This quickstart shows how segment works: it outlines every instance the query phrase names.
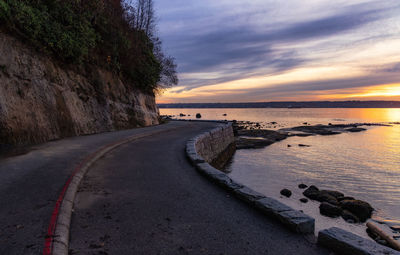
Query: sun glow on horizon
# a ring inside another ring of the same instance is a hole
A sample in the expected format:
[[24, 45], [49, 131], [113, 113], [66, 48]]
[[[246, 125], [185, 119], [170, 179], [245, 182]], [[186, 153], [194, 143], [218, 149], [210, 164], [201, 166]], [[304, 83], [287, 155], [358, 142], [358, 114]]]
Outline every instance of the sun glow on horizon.
[[373, 100], [377, 99], [382, 100], [380, 99], [389, 100], [400, 100], [400, 84], [384, 84], [386, 85], [373, 86], [360, 88], [352, 90], [347, 90], [332, 92], [328, 95], [322, 95], [318, 98], [328, 100], [358, 99], [362, 99], [366, 100], [371, 99]]
[[400, 96], [400, 84], [394, 84], [390, 85], [386, 85], [374, 87], [371, 88], [370, 91], [364, 93], [356, 94], [348, 96], [349, 97], [382, 97], [380, 96], [387, 97]]

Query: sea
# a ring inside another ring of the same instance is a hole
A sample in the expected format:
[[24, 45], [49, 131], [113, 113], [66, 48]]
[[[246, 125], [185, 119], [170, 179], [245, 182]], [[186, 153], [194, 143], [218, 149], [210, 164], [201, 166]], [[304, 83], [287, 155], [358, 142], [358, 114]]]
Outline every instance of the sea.
[[[298, 184], [314, 185], [322, 189], [336, 190], [345, 194], [370, 203], [375, 209], [373, 219], [390, 224], [400, 225], [400, 109], [396, 108], [301, 108], [297, 109], [275, 108], [242, 108], [191, 109], [160, 109], [160, 115], [170, 115], [177, 119], [195, 119], [195, 114], [200, 113], [203, 120], [232, 120], [258, 122], [267, 127], [275, 130], [307, 124], [314, 125], [318, 124], [375, 123], [389, 124], [391, 126], [366, 126], [367, 130], [359, 133], [343, 133], [338, 135], [326, 136], [292, 137], [260, 149], [237, 150], [226, 170], [230, 177], [268, 196], [273, 197], [294, 208], [302, 211], [316, 218], [316, 232], [322, 229], [334, 226], [340, 227], [362, 236], [366, 236], [365, 224], [349, 224], [340, 218], [332, 219], [319, 214], [318, 202], [310, 201], [305, 204], [298, 201], [302, 196], [302, 190], [298, 188]], [[282, 197], [279, 191], [284, 188], [288, 188], [294, 193], [290, 198]], [[297, 144], [306, 144], [310, 147], [301, 147]], [[181, 117], [181, 113], [187, 115]]]

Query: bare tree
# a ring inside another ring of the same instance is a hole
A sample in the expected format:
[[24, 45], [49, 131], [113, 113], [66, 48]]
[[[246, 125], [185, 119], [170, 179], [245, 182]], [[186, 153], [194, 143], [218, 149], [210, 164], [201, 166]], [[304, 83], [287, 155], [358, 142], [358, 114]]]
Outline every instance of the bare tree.
[[164, 52], [162, 50], [162, 44], [161, 40], [157, 37], [153, 37], [154, 50], [153, 48], [154, 54], [159, 61], [161, 65], [161, 69], [160, 80], [158, 85], [162, 88], [166, 88], [171, 87], [178, 84], [179, 80], [178, 81], [177, 70], [177, 66], [173, 57], [169, 56], [165, 56]]
[[130, 26], [134, 29], [139, 31], [143, 31], [153, 43], [153, 52], [159, 62], [161, 66], [161, 71], [159, 85], [161, 87], [170, 87], [178, 83], [177, 71], [176, 70], [177, 66], [173, 57], [167, 56], [163, 53], [161, 40], [155, 35], [155, 30], [156, 25], [154, 7], [153, 0], [121, 0], [124, 4], [125, 13], [126, 19]]
[[145, 19], [146, 17], [145, 24], [145, 31], [148, 36], [151, 37], [153, 36], [154, 28], [154, 22], [155, 24], [154, 17], [154, 12], [153, 1], [151, 0], [145, 0], [146, 2], [146, 8]]
[[154, 34], [155, 20], [154, 9], [154, 5], [152, 0], [126, 0], [122, 2], [124, 2], [124, 6], [127, 16], [128, 20], [127, 20], [134, 29], [139, 30], [145, 32], [147, 36], [151, 38]]

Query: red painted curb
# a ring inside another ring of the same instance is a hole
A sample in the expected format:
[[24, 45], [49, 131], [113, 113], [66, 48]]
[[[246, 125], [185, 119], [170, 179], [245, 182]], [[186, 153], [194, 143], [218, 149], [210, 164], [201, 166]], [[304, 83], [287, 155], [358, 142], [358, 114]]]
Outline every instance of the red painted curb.
[[[122, 144], [130, 142], [137, 139], [177, 129], [181, 128], [183, 127], [175, 127], [175, 128], [163, 130], [159, 130], [155, 132], [150, 132], [147, 134], [141, 134], [133, 135], [124, 139], [122, 139], [116, 142], [106, 145], [102, 147], [98, 150], [88, 156], [73, 170], [72, 174], [67, 181], [63, 187], [61, 192], [56, 202], [56, 204], [52, 213], [50, 221], [45, 238], [45, 242], [43, 251], [43, 255], [53, 255], [53, 247], [57, 222], [60, 211], [65, 194], [66, 194], [70, 184], [77, 173], [81, 171], [84, 166], [99, 154], [103, 151], [115, 146], [115, 148]], [[104, 154], [108, 152], [107, 150]]]
[[65, 194], [73, 178], [82, 168], [85, 164], [91, 160], [100, 152], [117, 144], [130, 139], [128, 138], [105, 146], [86, 157], [74, 170], [72, 174], [68, 179], [63, 188], [56, 202], [56, 204], [51, 216], [50, 222], [48, 228], [47, 233], [45, 237], [45, 242], [43, 251], [43, 255], [52, 255], [52, 246], [54, 239], [54, 234], [59, 213], [62, 202]]

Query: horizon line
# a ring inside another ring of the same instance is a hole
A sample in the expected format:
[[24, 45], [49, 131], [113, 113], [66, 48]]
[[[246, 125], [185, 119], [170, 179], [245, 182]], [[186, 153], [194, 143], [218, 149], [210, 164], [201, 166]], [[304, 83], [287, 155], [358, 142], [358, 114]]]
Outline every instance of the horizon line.
[[328, 102], [332, 103], [358, 102], [375, 102], [396, 103], [400, 103], [400, 100], [347, 100], [343, 101], [339, 100], [319, 100], [317, 101], [272, 101], [252, 102], [190, 102], [184, 103], [186, 102], [166, 103], [157, 103], [157, 105], [176, 104], [251, 104], [270, 103], [319, 103]]

